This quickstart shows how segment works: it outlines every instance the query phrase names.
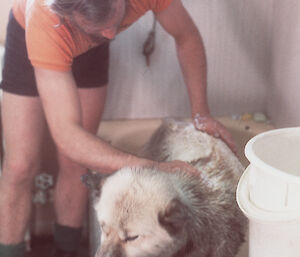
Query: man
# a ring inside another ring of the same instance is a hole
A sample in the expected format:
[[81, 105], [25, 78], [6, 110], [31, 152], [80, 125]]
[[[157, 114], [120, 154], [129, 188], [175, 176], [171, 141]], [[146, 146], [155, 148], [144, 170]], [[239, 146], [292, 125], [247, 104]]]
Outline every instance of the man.
[[79, 178], [89, 168], [104, 173], [111, 173], [125, 166], [149, 166], [158, 165], [161, 169], [169, 171], [174, 167], [189, 169], [189, 166], [181, 162], [157, 163], [118, 151], [95, 136], [103, 110], [108, 79], [108, 52], [109, 40], [113, 39], [117, 33], [125, 29], [147, 11], [152, 10], [165, 30], [174, 37], [181, 66], [190, 97], [192, 114], [196, 128], [221, 137], [233, 148], [233, 142], [224, 127], [210, 116], [206, 100], [206, 67], [204, 50], [199, 32], [179, 0], [51, 0], [47, 2], [43, 0], [15, 0], [7, 29], [6, 51], [2, 82], [3, 94], [2, 109], [3, 131], [5, 146], [5, 155], [0, 183], [0, 257], [18, 257], [24, 255], [24, 235], [30, 215], [31, 205], [31, 190], [34, 177], [39, 167], [40, 149], [46, 121], [49, 127], [58, 149], [59, 173], [56, 185], [55, 202], [56, 217], [55, 234], [56, 250], [53, 256], [76, 256], [87, 196], [87, 192]]

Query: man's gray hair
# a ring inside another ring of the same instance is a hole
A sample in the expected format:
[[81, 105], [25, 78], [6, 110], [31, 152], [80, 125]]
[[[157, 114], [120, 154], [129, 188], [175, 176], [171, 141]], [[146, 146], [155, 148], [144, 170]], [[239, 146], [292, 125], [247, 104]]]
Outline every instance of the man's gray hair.
[[85, 17], [90, 21], [95, 23], [103, 21], [109, 18], [114, 7], [116, 0], [45, 0], [46, 5], [55, 13], [61, 18], [68, 17], [72, 16], [74, 12], [79, 13]]

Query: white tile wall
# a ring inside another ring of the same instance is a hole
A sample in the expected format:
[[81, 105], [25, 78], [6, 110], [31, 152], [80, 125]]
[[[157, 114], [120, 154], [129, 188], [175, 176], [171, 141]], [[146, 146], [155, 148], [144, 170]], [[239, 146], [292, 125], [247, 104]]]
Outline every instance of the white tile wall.
[[272, 37], [272, 83], [268, 88], [268, 112], [274, 123], [279, 127], [292, 126], [300, 126], [300, 110], [299, 106], [300, 98], [300, 43], [300, 2], [297, 0], [286, 0], [284, 1], [274, 1], [274, 23]]
[[[191, 0], [182, 0], [197, 25], [203, 37], [208, 59], [208, 98], [213, 115], [225, 115], [243, 112], [266, 111], [266, 102], [267, 88], [270, 83], [270, 43], [272, 27], [273, 0], [226, 0], [203, 0], [199, 1]], [[129, 29], [121, 34], [112, 45], [111, 64], [111, 78], [109, 86], [109, 93], [106, 106], [105, 118], [140, 118], [172, 116], [189, 116], [189, 102], [184, 86], [176, 56], [173, 40], [158, 26], [156, 49], [151, 59], [151, 65], [148, 69], [141, 53], [143, 43], [152, 24], [152, 15], [149, 13]]]
[[2, 72], [3, 60], [4, 52], [4, 48], [1, 44], [0, 46], [0, 82], [2, 79]]
[[[300, 99], [299, 74], [300, 52], [299, 48], [300, 30], [300, 4], [298, 0], [287, 0], [283, 1], [269, 0], [203, 0], [199, 1], [191, 0], [182, 0], [200, 30], [203, 37], [208, 59], [208, 99], [213, 115], [225, 115], [246, 112], [263, 111], [268, 113], [278, 126], [294, 126], [300, 124], [300, 113], [297, 103]], [[149, 13], [121, 35], [113, 42], [111, 49], [111, 58], [110, 81], [105, 114], [105, 119], [128, 118], [148, 118], [170, 116], [189, 116], [189, 103], [176, 57], [172, 39], [158, 26], [156, 50], [151, 58], [151, 68], [146, 67], [144, 58], [141, 53], [143, 43], [152, 24], [152, 15]], [[4, 41], [8, 12], [13, 0], [0, 0], [0, 42]]]
[[0, 3], [0, 43], [3, 43], [5, 38], [6, 29], [8, 14], [13, 2], [13, 0], [1, 0]]

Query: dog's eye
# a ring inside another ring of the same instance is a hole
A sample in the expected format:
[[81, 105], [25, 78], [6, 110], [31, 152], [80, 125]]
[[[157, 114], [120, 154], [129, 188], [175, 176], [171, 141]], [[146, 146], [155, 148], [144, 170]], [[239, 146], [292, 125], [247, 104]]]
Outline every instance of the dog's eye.
[[126, 242], [124, 243], [136, 240], [139, 236], [137, 235], [135, 236], [126, 237], [123, 241]]

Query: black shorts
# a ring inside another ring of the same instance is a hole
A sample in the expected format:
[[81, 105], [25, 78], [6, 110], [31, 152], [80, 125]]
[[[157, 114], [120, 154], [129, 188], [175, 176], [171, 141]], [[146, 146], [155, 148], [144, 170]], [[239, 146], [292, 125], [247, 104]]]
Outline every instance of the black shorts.
[[[32, 96], [38, 96], [38, 92], [33, 67], [28, 58], [25, 40], [25, 31], [16, 20], [11, 10], [7, 30], [5, 47], [4, 64], [2, 74], [2, 80], [0, 87], [5, 91], [19, 95]], [[72, 71], [78, 88], [91, 88], [105, 86], [108, 82], [109, 52], [109, 43], [106, 43], [91, 49], [85, 53], [74, 58], [72, 66]]]

